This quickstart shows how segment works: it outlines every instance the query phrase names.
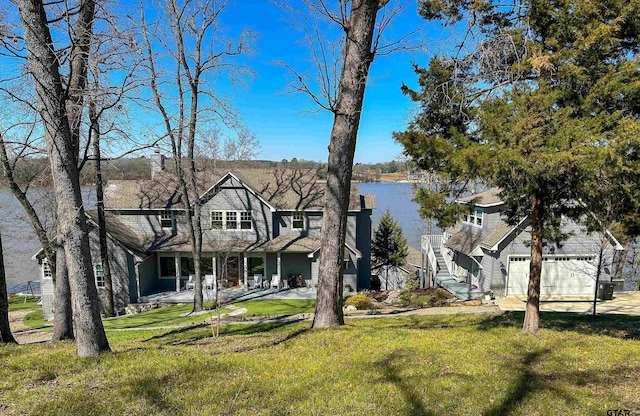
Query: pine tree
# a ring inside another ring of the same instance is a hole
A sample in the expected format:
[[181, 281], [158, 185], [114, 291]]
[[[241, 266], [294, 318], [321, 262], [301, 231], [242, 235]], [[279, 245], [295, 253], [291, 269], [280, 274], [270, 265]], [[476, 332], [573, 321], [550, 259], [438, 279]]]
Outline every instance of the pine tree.
[[407, 241], [400, 226], [393, 218], [388, 208], [381, 217], [373, 238], [371, 248], [372, 252], [373, 270], [379, 270], [384, 269], [385, 273], [385, 290], [388, 290], [389, 278], [389, 267], [398, 267], [403, 265], [408, 254], [408, 246]]
[[404, 92], [422, 108], [406, 132], [394, 134], [421, 168], [438, 172], [449, 185], [440, 191], [421, 190], [416, 197], [423, 209], [439, 220], [441, 226], [451, 225], [469, 208], [449, 203], [471, 182], [477, 180], [500, 188], [508, 222], [515, 223], [526, 217], [531, 219], [531, 264], [527, 306], [523, 331], [533, 333], [538, 330], [542, 240], [562, 241], [561, 222], [563, 217], [581, 220], [595, 198], [588, 185], [597, 182], [604, 165], [625, 165], [625, 159], [637, 141], [640, 87], [640, 21], [637, 17], [638, 0], [615, 0], [603, 2], [541, 0], [517, 1], [512, 5], [458, 0], [426, 0], [421, 5], [421, 14], [428, 19], [441, 18], [450, 23], [467, 22], [478, 48], [465, 55], [462, 46], [454, 58], [438, 57], [431, 59], [428, 68], [416, 68], [421, 89], [417, 92], [403, 86]]

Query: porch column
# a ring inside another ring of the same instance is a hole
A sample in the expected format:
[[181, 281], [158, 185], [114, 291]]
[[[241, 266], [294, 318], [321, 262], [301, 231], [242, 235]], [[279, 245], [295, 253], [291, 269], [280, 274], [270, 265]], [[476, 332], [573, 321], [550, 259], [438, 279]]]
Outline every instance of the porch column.
[[283, 280], [283, 278], [281, 268], [281, 254], [279, 251], [277, 254], [277, 275], [279, 276], [281, 283]]
[[245, 253], [243, 253], [243, 268], [244, 286], [245, 290], [248, 289], [248, 261], [247, 254]]
[[178, 292], [180, 291], [180, 287], [181, 267], [180, 254], [176, 252], [175, 255], [175, 259], [176, 279], [176, 291]]

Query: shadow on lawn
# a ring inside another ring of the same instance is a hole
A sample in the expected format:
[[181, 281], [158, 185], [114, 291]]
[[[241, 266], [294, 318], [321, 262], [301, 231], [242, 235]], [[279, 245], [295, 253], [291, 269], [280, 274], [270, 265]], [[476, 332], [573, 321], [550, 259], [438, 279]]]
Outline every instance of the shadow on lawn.
[[394, 384], [399, 389], [409, 408], [404, 414], [412, 416], [425, 416], [436, 415], [430, 411], [425, 408], [419, 395], [416, 393], [413, 385], [403, 380], [399, 374], [402, 363], [397, 362], [402, 360], [407, 356], [413, 353], [406, 350], [396, 350], [381, 360], [375, 363], [376, 368], [380, 370], [382, 376], [385, 381]]
[[169, 344], [174, 346], [193, 345], [204, 339], [209, 339], [213, 340], [232, 336], [271, 335], [275, 337], [276, 333], [270, 334], [271, 331], [275, 331], [284, 330], [282, 336], [276, 337], [266, 342], [255, 345], [241, 347], [233, 349], [233, 352], [245, 352], [275, 346], [294, 338], [307, 332], [310, 328], [305, 327], [295, 330], [286, 331], [287, 327], [300, 322], [302, 320], [275, 322], [249, 324], [251, 325], [239, 324], [229, 326], [225, 325], [221, 325], [220, 338], [213, 338], [210, 326], [187, 327], [177, 329], [142, 340], [142, 342], [165, 341], [164, 344]]
[[[604, 335], [622, 339], [640, 340], [640, 317], [624, 315], [599, 315], [595, 317], [589, 315], [569, 313], [559, 313], [543, 312], [540, 316], [540, 327], [545, 329], [559, 331], [568, 331], [575, 332], [586, 335]], [[503, 314], [491, 316], [477, 323], [476, 326], [481, 330], [489, 330], [495, 328], [520, 328], [524, 320], [524, 312], [508, 312]]]

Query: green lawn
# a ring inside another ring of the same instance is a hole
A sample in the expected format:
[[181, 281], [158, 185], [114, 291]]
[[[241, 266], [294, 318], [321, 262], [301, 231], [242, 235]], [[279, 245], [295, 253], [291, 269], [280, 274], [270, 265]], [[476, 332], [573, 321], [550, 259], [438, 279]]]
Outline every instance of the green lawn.
[[9, 298], [9, 312], [13, 311], [25, 309], [29, 309], [40, 308], [38, 304], [39, 297], [25, 296], [13, 296]]
[[10, 414], [142, 414], [381, 415], [605, 415], [608, 409], [630, 409], [632, 414], [640, 410], [640, 319], [620, 316], [591, 318], [586, 316], [542, 314], [544, 328], [537, 337], [521, 334], [522, 313], [501, 315], [460, 315], [348, 320], [346, 326], [333, 330], [309, 330], [309, 322], [226, 326], [221, 337], [212, 339], [209, 327], [163, 331], [129, 331], [108, 333], [114, 353], [95, 358], [76, 359], [73, 344], [65, 343], [0, 347], [0, 410]]
[[281, 299], [277, 300], [271, 299], [257, 299], [234, 303], [234, 306], [241, 308], [246, 308], [248, 312], [242, 316], [278, 316], [291, 315], [303, 313], [314, 313], [315, 309], [315, 300], [293, 299]]
[[[181, 314], [189, 312], [192, 308], [192, 304], [181, 304], [168, 306], [132, 315], [128, 315], [104, 320], [105, 329], [139, 328], [138, 329], [154, 327], [196, 324], [204, 322], [209, 316], [208, 314], [180, 317]], [[253, 300], [235, 303], [238, 308], [246, 308], [248, 312], [241, 316], [258, 316], [269, 317], [284, 316], [302, 313], [314, 313], [315, 300], [301, 300], [297, 299], [285, 300], [271, 300]], [[34, 311], [25, 316], [25, 324], [33, 328], [44, 328], [44, 324], [42, 311]], [[228, 313], [232, 310], [223, 307], [220, 313]]]

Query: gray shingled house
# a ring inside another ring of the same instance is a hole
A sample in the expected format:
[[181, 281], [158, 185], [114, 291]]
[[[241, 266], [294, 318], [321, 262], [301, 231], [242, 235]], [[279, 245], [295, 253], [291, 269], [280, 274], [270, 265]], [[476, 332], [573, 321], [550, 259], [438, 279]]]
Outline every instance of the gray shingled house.
[[[325, 184], [318, 181], [315, 171], [307, 170], [274, 168], [270, 169], [242, 169], [225, 172], [209, 172], [199, 176], [200, 189], [192, 196], [202, 201], [203, 247], [202, 275], [212, 276], [225, 287], [253, 288], [255, 280], [279, 280], [281, 288], [289, 277], [296, 277], [308, 287], [317, 285]], [[152, 156], [152, 180], [111, 180], [105, 186], [105, 208], [116, 304], [119, 310], [154, 293], [190, 290], [190, 277], [194, 272], [182, 201], [175, 177], [164, 169], [164, 157], [157, 153]], [[371, 214], [375, 206], [375, 195], [360, 195], [357, 185], [352, 185], [347, 226], [344, 263], [344, 284], [354, 290], [370, 287]], [[97, 286], [103, 288], [95, 212], [88, 212], [91, 247]], [[40, 252], [36, 257], [41, 265], [44, 315], [50, 316], [53, 303], [53, 288], [48, 267]]]
[[[526, 295], [529, 278], [530, 250], [530, 220], [525, 218], [517, 225], [511, 226], [506, 223], [502, 214], [505, 207], [499, 195], [499, 190], [494, 188], [484, 192], [459, 199], [457, 203], [468, 203], [475, 201], [474, 212], [440, 235], [422, 236], [423, 264], [428, 264], [435, 276], [435, 283], [463, 299], [479, 298], [484, 292], [491, 291], [498, 297], [513, 295]], [[595, 278], [598, 264], [600, 264], [602, 281], [610, 281], [614, 273], [612, 265], [615, 252], [624, 249], [612, 234], [607, 232], [603, 242], [599, 235], [587, 233], [584, 226], [564, 218], [562, 231], [570, 236], [560, 244], [543, 241], [543, 264], [541, 282], [541, 295], [562, 295], [593, 296], [596, 289]]]

